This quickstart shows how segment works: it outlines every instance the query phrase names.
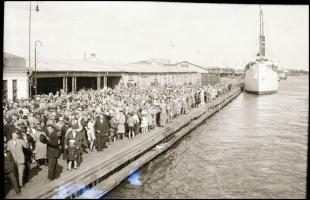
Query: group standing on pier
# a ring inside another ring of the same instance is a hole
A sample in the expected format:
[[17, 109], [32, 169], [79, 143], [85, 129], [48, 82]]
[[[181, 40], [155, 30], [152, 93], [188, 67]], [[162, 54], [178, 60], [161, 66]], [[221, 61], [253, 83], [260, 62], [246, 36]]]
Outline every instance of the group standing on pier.
[[36, 164], [39, 168], [43, 165], [48, 166], [47, 182], [54, 180], [57, 161], [61, 157], [67, 161], [67, 170], [78, 169], [82, 162], [84, 154], [94, 150], [104, 151], [110, 143], [114, 143], [126, 137], [133, 139], [139, 134], [145, 134], [158, 127], [164, 126], [179, 116], [188, 113], [191, 109], [206, 104], [210, 105], [213, 100], [227, 92], [231, 89], [231, 83], [227, 82], [209, 86], [186, 85], [178, 86], [161, 86], [155, 85], [148, 87], [132, 86], [120, 86], [114, 89], [91, 90], [81, 90], [75, 94], [60, 91], [55, 94], [39, 95], [34, 99], [21, 100], [3, 103], [4, 140], [5, 172], [6, 178], [19, 196], [21, 192], [20, 188], [31, 180], [30, 172], [32, 164]]

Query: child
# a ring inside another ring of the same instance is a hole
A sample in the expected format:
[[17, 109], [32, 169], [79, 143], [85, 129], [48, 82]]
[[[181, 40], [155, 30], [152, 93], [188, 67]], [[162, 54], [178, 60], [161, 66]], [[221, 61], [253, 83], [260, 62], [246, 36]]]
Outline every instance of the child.
[[126, 131], [125, 123], [126, 121], [126, 117], [123, 110], [120, 110], [120, 111], [117, 116], [117, 134], [118, 138], [116, 139], [121, 140], [122, 140], [124, 135]]
[[127, 118], [127, 122], [129, 129], [129, 133], [128, 137], [130, 140], [131, 136], [133, 139], [135, 134], [134, 130], [135, 120], [133, 116], [133, 113], [130, 113], [128, 119]]
[[[136, 110], [135, 112], [134, 110], [133, 117], [135, 121], [134, 124], [134, 135], [140, 133], [139, 132], [140, 120], [138, 115]], [[134, 138], [135, 136], [132, 137]]]
[[142, 113], [142, 118], [141, 123], [142, 133], [146, 133], [148, 129], [148, 121], [147, 114], [144, 110]]
[[68, 153], [67, 157], [68, 163], [68, 170], [71, 171], [72, 163], [73, 161], [74, 169], [77, 169], [77, 162], [78, 152], [78, 148], [75, 143], [75, 140], [69, 140]]
[[114, 143], [115, 143], [116, 139], [117, 124], [114, 114], [109, 115], [111, 116], [110, 123], [109, 121], [110, 125], [109, 129], [110, 141]]
[[147, 115], [148, 119], [148, 130], [149, 132], [154, 129], [154, 125], [153, 120], [154, 122], [153, 117], [153, 115], [151, 109], [150, 109], [148, 113], [148, 117]]

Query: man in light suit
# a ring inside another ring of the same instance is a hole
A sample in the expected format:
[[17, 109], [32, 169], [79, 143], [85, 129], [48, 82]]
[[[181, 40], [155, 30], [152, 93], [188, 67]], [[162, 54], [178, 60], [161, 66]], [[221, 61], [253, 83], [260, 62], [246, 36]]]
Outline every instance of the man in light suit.
[[18, 168], [18, 174], [19, 184], [22, 188], [23, 186], [23, 175], [25, 167], [25, 158], [23, 150], [23, 148], [29, 148], [29, 145], [26, 136], [23, 136], [23, 139], [19, 139], [16, 131], [15, 130], [12, 134], [12, 139], [8, 141], [7, 146], [8, 144], [8, 149], [12, 154], [13, 158], [16, 163], [16, 165]]

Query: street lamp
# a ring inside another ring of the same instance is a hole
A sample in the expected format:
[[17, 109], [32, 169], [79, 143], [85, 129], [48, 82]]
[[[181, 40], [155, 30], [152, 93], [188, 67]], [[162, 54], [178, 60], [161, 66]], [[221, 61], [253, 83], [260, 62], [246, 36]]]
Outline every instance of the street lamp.
[[[29, 50], [28, 50], [29, 52], [28, 68], [29, 71], [31, 67], [31, 19], [32, 9], [33, 11], [32, 6], [32, 1], [30, 1], [29, 4], [29, 36], [28, 34], [29, 38], [28, 37], [29, 41], [29, 46], [28, 44]], [[39, 8], [37, 3], [35, 11], [38, 12], [39, 12]], [[31, 95], [31, 88], [30, 90], [30, 97]]]
[[37, 50], [36, 52], [37, 43], [40, 43], [41, 48], [42, 46], [42, 42], [38, 40], [36, 41], [35, 42], [35, 65], [34, 78], [35, 78], [34, 82], [35, 96], [37, 95], [37, 78], [36, 73], [37, 69], [36, 71], [37, 63]]

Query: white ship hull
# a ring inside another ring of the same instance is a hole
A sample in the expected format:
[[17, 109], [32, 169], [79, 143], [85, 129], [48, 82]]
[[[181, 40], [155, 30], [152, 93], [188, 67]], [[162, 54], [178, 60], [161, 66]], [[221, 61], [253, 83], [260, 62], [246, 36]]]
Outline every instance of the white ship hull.
[[245, 91], [250, 93], [259, 94], [266, 94], [275, 93], [278, 89], [278, 76], [277, 72], [273, 69], [272, 69], [271, 65], [264, 63], [257, 63], [253, 65], [249, 67], [249, 68], [245, 73], [245, 82], [244, 80], [245, 87]]

